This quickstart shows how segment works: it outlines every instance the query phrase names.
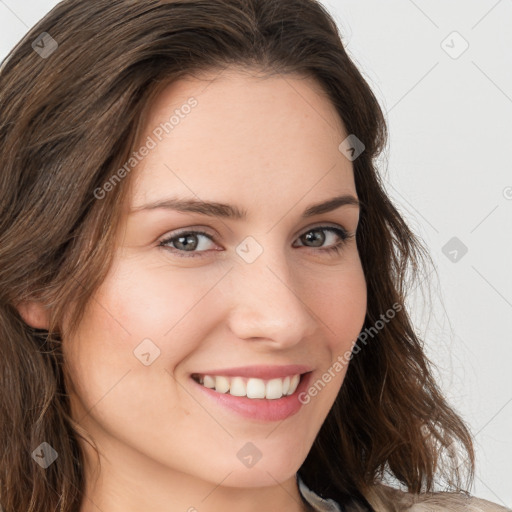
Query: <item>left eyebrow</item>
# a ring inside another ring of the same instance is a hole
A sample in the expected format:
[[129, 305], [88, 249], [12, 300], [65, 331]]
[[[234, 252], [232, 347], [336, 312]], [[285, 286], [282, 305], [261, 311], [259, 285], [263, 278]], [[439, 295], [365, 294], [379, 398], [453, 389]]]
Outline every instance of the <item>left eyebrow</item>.
[[[243, 220], [247, 218], [247, 211], [240, 209], [236, 206], [215, 202], [206, 202], [195, 199], [168, 198], [134, 208], [130, 210], [130, 214], [145, 210], [164, 209], [170, 209], [185, 212], [191, 212], [214, 217], [230, 218], [237, 220]], [[350, 194], [338, 196], [322, 202], [310, 206], [302, 213], [302, 218], [307, 218], [324, 213], [332, 211], [340, 207], [348, 205], [360, 207], [360, 203], [358, 199]]]
[[315, 204], [307, 208], [302, 215], [303, 218], [308, 218], [320, 214], [332, 211], [342, 206], [350, 205], [353, 206], [360, 207], [360, 201], [355, 197], [351, 195], [341, 195], [320, 203]]

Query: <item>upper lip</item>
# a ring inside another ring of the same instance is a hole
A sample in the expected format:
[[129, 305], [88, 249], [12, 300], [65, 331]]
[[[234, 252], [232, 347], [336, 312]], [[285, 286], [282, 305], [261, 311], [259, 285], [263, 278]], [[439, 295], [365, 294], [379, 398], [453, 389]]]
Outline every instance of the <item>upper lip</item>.
[[287, 365], [279, 366], [262, 365], [258, 366], [248, 366], [232, 368], [209, 370], [202, 372], [194, 372], [194, 375], [225, 376], [232, 377], [239, 376], [249, 378], [258, 378], [266, 380], [276, 378], [283, 378], [312, 371], [311, 367], [304, 365]]

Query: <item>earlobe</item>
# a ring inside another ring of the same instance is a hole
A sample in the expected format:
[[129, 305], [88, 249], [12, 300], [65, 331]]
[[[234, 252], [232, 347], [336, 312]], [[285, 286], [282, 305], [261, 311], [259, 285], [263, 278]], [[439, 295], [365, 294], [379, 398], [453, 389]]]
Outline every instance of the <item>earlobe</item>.
[[30, 301], [20, 303], [17, 307], [18, 310], [25, 323], [34, 328], [47, 330], [49, 327], [49, 316], [47, 310], [42, 303]]

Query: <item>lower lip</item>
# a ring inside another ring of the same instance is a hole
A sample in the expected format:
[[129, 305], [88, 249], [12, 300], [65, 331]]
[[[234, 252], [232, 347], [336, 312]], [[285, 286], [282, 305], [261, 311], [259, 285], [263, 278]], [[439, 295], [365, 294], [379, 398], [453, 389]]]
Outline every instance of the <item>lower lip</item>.
[[246, 418], [268, 422], [275, 421], [281, 421], [298, 413], [303, 405], [299, 400], [298, 397], [301, 392], [306, 390], [311, 376], [311, 372], [303, 374], [296, 390], [292, 395], [286, 396], [279, 399], [252, 399], [245, 397], [239, 397], [231, 395], [227, 393], [219, 393], [196, 382], [195, 380], [191, 379], [193, 383], [201, 389], [204, 393], [218, 404], [233, 411]]

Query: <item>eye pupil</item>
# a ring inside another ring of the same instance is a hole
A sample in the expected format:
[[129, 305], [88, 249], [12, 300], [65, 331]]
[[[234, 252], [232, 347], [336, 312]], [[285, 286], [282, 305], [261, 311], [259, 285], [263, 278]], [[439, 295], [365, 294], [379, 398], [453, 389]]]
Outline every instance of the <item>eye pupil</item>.
[[188, 234], [187, 236], [180, 236], [176, 238], [176, 242], [174, 242], [175, 247], [179, 249], [183, 249], [189, 251], [196, 249], [197, 245], [197, 238], [196, 236], [192, 234]]
[[313, 242], [315, 247], [324, 245], [325, 239], [325, 233], [321, 230], [314, 230], [307, 233], [303, 236], [307, 242]]

